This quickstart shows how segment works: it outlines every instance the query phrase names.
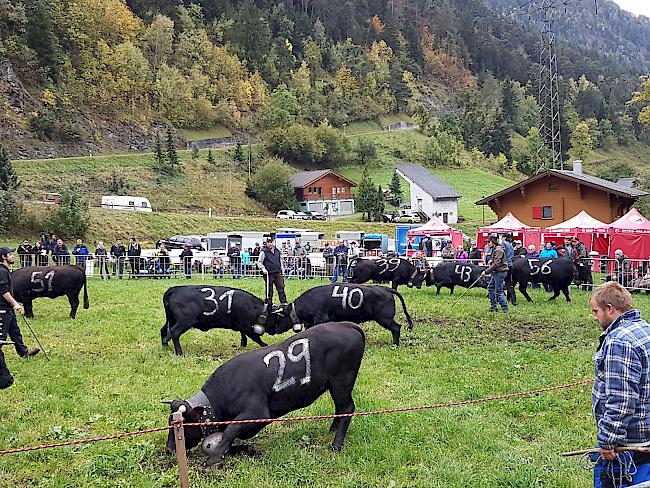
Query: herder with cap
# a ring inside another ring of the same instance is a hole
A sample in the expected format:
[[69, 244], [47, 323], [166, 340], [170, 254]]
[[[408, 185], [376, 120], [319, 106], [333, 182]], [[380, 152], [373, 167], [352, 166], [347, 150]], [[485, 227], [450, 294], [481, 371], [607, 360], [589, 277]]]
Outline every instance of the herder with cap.
[[[4, 247], [0, 247], [0, 341], [6, 341], [8, 335], [14, 343], [16, 351], [20, 357], [30, 357], [36, 355], [41, 350], [37, 348], [29, 350], [24, 343], [21, 332], [18, 325], [15, 312], [24, 313], [23, 307], [14, 299], [13, 294], [12, 278], [8, 267], [14, 263], [13, 249]], [[13, 384], [13, 380], [4, 360], [4, 355], [0, 350], [0, 388], [6, 388]]]
[[277, 290], [280, 301], [283, 306], [287, 304], [283, 274], [282, 253], [275, 247], [275, 243], [272, 238], [268, 238], [266, 247], [261, 250], [259, 256], [257, 263], [258, 268], [262, 271], [266, 287], [266, 301], [271, 306], [273, 302], [273, 285]]

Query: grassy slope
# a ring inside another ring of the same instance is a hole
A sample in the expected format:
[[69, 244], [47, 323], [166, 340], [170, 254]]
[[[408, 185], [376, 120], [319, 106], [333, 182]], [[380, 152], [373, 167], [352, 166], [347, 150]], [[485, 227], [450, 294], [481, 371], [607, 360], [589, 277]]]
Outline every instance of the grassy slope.
[[[561, 459], [558, 452], [593, 446], [595, 434], [590, 411], [590, 385], [565, 391], [479, 405], [354, 419], [343, 452], [331, 453], [327, 422], [317, 421], [268, 426], [251, 443], [262, 451], [261, 457], [230, 459], [224, 469], [203, 473], [204, 456], [190, 455], [191, 486], [282, 487], [292, 484], [314, 487], [352, 486], [447, 487], [546, 486], [580, 488], [591, 486], [590, 473], [579, 468], [574, 459]], [[159, 399], [193, 395], [216, 367], [240, 352], [238, 334], [220, 329], [207, 333], [191, 330], [181, 338], [187, 356], [179, 357], [160, 347], [159, 329], [164, 320], [160, 299], [165, 289], [176, 281], [92, 281], [90, 285], [91, 309], [81, 310], [76, 320], [67, 319], [68, 308], [66, 300], [37, 300], [32, 325], [50, 350], [51, 362], [40, 356], [28, 361], [17, 358], [12, 350], [4, 349], [17, 384], [2, 393], [0, 408], [0, 449], [88, 437], [164, 425], [168, 414]], [[367, 348], [354, 395], [358, 411], [448, 402], [560, 384], [592, 376], [591, 356], [597, 344], [598, 330], [585, 303], [587, 294], [575, 291], [573, 303], [544, 303], [542, 293], [533, 290], [534, 304], [519, 304], [508, 316], [488, 314], [484, 290], [471, 290], [456, 308], [446, 291], [436, 297], [433, 289], [403, 290], [404, 297], [416, 322], [413, 330], [404, 330], [400, 349], [390, 348], [390, 333], [374, 324], [367, 324]], [[164, 432], [130, 439], [7, 456], [0, 460], [0, 486], [20, 488], [128, 486], [134, 488], [178, 486], [174, 461], [157, 453], [164, 448]], [[327, 414], [333, 412], [331, 399], [325, 395], [313, 405], [295, 414]], [[321, 282], [288, 282], [288, 297], [293, 300], [305, 289]], [[259, 295], [262, 289], [259, 280], [241, 280], [238, 285]], [[650, 298], [636, 296], [642, 310], [650, 306]]]

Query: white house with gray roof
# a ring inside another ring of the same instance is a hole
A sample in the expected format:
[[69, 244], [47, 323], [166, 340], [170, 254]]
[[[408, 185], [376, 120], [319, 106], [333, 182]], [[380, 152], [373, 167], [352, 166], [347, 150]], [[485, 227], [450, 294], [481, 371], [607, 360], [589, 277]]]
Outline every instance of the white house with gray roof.
[[420, 211], [425, 213], [428, 217], [437, 216], [446, 223], [458, 223], [458, 200], [462, 196], [441, 180], [432, 174], [425, 168], [418, 164], [410, 164], [400, 163], [396, 165], [396, 172], [405, 179], [410, 184], [410, 203], [412, 211]]

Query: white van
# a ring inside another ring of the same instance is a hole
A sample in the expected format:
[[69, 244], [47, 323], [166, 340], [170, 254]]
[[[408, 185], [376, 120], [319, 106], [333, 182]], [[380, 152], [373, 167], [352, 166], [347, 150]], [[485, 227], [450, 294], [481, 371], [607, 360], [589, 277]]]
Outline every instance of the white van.
[[101, 196], [101, 208], [108, 208], [117, 210], [121, 210], [145, 212], [152, 212], [151, 202], [145, 197], [124, 196], [110, 195], [110, 196]]

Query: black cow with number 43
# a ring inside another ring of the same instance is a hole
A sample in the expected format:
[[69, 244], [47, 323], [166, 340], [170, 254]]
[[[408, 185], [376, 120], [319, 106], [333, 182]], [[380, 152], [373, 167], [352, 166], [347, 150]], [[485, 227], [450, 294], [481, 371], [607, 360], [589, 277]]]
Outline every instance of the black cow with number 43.
[[379, 283], [391, 282], [391, 287], [395, 290], [401, 285], [406, 285], [410, 288], [414, 286], [419, 289], [422, 285], [427, 273], [426, 270], [419, 269], [406, 259], [392, 257], [394, 258], [381, 258], [377, 259], [361, 258], [357, 258], [350, 263], [348, 280], [350, 283], [361, 284], [371, 281]]
[[66, 265], [58, 266], [25, 267], [12, 272], [13, 288], [13, 295], [16, 300], [24, 305], [26, 318], [33, 318], [33, 300], [40, 297], [55, 298], [66, 295], [71, 306], [70, 318], [75, 318], [80, 303], [79, 294], [82, 288], [84, 289], [83, 304], [84, 309], [89, 309], [86, 275], [82, 268], [74, 265]]
[[548, 284], [551, 288], [554, 294], [548, 300], [554, 300], [563, 292], [567, 302], [571, 302], [569, 290], [569, 287], [574, 280], [577, 285], [590, 282], [591, 271], [588, 266], [581, 263], [575, 264], [573, 260], [562, 258], [553, 258], [531, 259], [524, 257], [515, 257], [513, 261], [513, 285], [519, 284], [519, 291], [523, 294], [527, 301], [533, 302], [526, 290], [528, 283], [535, 283]]
[[167, 346], [169, 341], [173, 341], [176, 355], [183, 355], [179, 339], [182, 334], [191, 328], [207, 331], [216, 328], [230, 329], [241, 333], [241, 346], [246, 347], [248, 337], [261, 346], [267, 346], [260, 338], [264, 331], [274, 335], [274, 329], [270, 327], [268, 307], [262, 300], [248, 292], [240, 289], [222, 286], [187, 285], [170, 287], [165, 293], [163, 298], [166, 320], [160, 331], [161, 339], [163, 346]]
[[308, 328], [320, 323], [345, 320], [360, 324], [369, 321], [374, 321], [391, 332], [394, 345], [399, 345], [401, 325], [395, 321], [396, 305], [394, 297], [400, 300], [409, 328], [413, 327], [412, 319], [401, 294], [393, 289], [381, 286], [349, 284], [340, 285], [326, 285], [315, 287], [305, 292], [292, 303], [283, 308], [273, 312], [277, 319], [275, 326], [275, 332], [279, 334], [287, 331], [292, 327], [301, 324]]
[[436, 294], [439, 294], [442, 287], [446, 287], [450, 289], [450, 294], [453, 294], [455, 286], [461, 286], [467, 288], [472, 287], [487, 288], [489, 277], [481, 277], [481, 273], [488, 267], [457, 261], [444, 261], [428, 271], [426, 279], [427, 286], [437, 286]]
[[[280, 343], [240, 354], [219, 367], [208, 379], [199, 392], [186, 400], [169, 401], [172, 413], [181, 412], [184, 422], [195, 423], [279, 418], [295, 410], [309, 406], [328, 390], [334, 402], [335, 414], [348, 414], [356, 411], [352, 393], [364, 353], [365, 337], [363, 330], [356, 324], [349, 322], [329, 322], [308, 329]], [[202, 449], [209, 456], [208, 465], [220, 464], [226, 455], [235, 451], [231, 446], [235, 439], [251, 439], [270, 422], [259, 422], [211, 426], [185, 426], [185, 447], [192, 448], [203, 440]], [[342, 448], [351, 417], [333, 419], [330, 430], [335, 433], [332, 448], [337, 451]], [[172, 454], [176, 449], [174, 430], [170, 430], [165, 450]]]

